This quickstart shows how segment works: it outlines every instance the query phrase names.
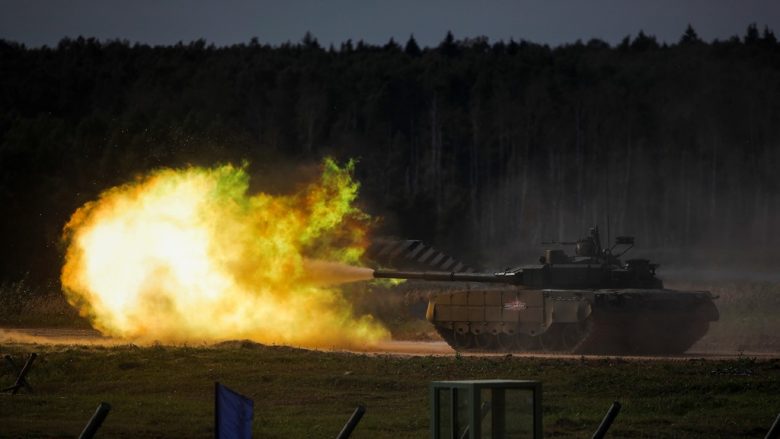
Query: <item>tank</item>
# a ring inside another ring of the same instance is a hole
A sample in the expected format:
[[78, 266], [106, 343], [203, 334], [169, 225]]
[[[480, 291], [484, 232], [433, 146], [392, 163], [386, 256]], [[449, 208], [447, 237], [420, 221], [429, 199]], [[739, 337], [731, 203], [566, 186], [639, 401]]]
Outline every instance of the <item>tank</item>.
[[[680, 354], [687, 350], [708, 331], [710, 323], [719, 319], [713, 295], [706, 291], [683, 291], [667, 289], [656, 275], [658, 265], [646, 259], [621, 259], [634, 245], [634, 237], [619, 236], [611, 248], [602, 248], [598, 227], [593, 227], [587, 237], [571, 242], [551, 242], [556, 248], [546, 249], [537, 264], [524, 265], [498, 272], [420, 271], [374, 270], [374, 278], [409, 279], [453, 283], [453, 288], [430, 295], [426, 315], [444, 340], [457, 351], [507, 352], [552, 351], [589, 354]], [[574, 255], [569, 255], [561, 247], [567, 245], [574, 246]]]

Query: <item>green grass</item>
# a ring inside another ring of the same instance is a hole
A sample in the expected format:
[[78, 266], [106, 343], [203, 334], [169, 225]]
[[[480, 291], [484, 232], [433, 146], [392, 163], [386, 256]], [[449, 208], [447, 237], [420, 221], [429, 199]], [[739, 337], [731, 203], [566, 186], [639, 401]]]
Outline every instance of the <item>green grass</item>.
[[[762, 437], [780, 410], [780, 360], [760, 361], [748, 358], [726, 361], [683, 360], [638, 362], [615, 359], [575, 360], [504, 357], [398, 357], [310, 351], [284, 347], [266, 347], [247, 342], [234, 342], [215, 347], [62, 347], [13, 344], [1, 346], [0, 351], [20, 357], [34, 350], [41, 354], [28, 379], [36, 392], [0, 396], [0, 437], [73, 437], [79, 433], [101, 400], [114, 406], [101, 431], [102, 437], [211, 437], [213, 433], [213, 383], [217, 380], [255, 400], [254, 437], [284, 438], [299, 437], [334, 437], [357, 404], [364, 404], [368, 409], [353, 438], [427, 437], [429, 424], [428, 383], [433, 380], [482, 378], [541, 379], [544, 387], [544, 428], [546, 437], [590, 437], [613, 400], [619, 400], [624, 407], [610, 432], [610, 437], [709, 437]], [[3, 365], [0, 384], [8, 385], [14, 380], [10, 371]]]
[[[674, 361], [572, 360], [507, 357], [392, 357], [309, 351], [236, 342], [216, 347], [66, 347], [0, 344], [0, 354], [13, 354], [18, 360], [32, 350], [41, 354], [29, 377], [35, 394], [0, 395], [0, 437], [76, 437], [101, 400], [114, 406], [101, 432], [103, 437], [213, 437], [213, 381], [219, 381], [255, 400], [255, 437], [334, 437], [357, 404], [365, 404], [368, 412], [352, 437], [428, 437], [428, 382], [435, 380], [484, 378], [537, 379], [544, 383], [544, 420], [546, 437], [590, 437], [613, 400], [619, 400], [624, 406], [608, 437], [762, 437], [780, 410], [780, 360], [756, 361], [748, 357], [727, 361], [680, 360]], [[700, 344], [715, 350], [777, 350], [779, 290], [777, 283], [720, 283], [712, 285], [669, 285], [675, 287], [710, 289], [720, 296], [721, 319]], [[24, 281], [0, 285], [0, 326], [45, 326], [89, 327], [57, 292], [34, 291]], [[372, 287], [347, 291], [358, 313], [371, 313], [386, 324], [397, 339], [435, 339], [431, 326], [409, 308], [425, 295], [409, 286], [395, 290]], [[0, 388], [11, 384], [14, 378], [4, 363], [0, 363]]]

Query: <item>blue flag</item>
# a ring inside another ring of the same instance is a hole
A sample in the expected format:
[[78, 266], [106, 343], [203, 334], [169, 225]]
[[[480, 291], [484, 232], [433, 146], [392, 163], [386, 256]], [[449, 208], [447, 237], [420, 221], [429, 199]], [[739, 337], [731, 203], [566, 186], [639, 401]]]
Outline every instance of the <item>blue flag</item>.
[[253, 405], [252, 400], [241, 395], [222, 385], [217, 382], [215, 385], [215, 439], [251, 439], [252, 435]]

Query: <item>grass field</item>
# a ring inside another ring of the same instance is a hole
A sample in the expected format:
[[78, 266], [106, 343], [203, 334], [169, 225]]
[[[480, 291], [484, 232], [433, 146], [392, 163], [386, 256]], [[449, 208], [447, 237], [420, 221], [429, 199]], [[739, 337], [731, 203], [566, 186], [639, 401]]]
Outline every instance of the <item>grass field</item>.
[[[613, 400], [619, 400], [624, 406], [608, 437], [708, 437], [762, 437], [780, 410], [780, 360], [758, 361], [747, 357], [729, 361], [677, 360], [629, 361], [617, 359], [582, 359], [574, 360], [507, 357], [405, 357], [310, 351], [284, 347], [267, 347], [248, 342], [231, 342], [213, 347], [140, 347], [129, 345], [113, 347], [2, 345], [0, 351], [20, 358], [33, 350], [41, 354], [28, 379], [36, 392], [0, 396], [0, 437], [76, 437], [101, 400], [114, 406], [101, 431], [101, 437], [213, 437], [213, 385], [216, 380], [255, 400], [254, 436], [273, 438], [334, 437], [357, 404], [364, 404], [368, 411], [354, 434], [354, 438], [427, 437], [429, 425], [427, 384], [433, 380], [484, 378], [532, 379], [544, 382], [544, 429], [546, 437], [590, 437]], [[11, 371], [3, 366], [0, 383], [5, 386], [13, 382]]]
[[[103, 347], [0, 344], [0, 354], [13, 354], [17, 360], [33, 350], [41, 355], [28, 378], [36, 393], [0, 396], [0, 437], [76, 437], [101, 400], [114, 406], [101, 432], [102, 437], [213, 437], [213, 383], [217, 380], [255, 400], [255, 437], [334, 437], [358, 403], [367, 406], [367, 414], [352, 437], [427, 437], [429, 424], [427, 383], [434, 380], [485, 378], [536, 379], [544, 383], [544, 428], [546, 437], [590, 437], [613, 400], [619, 400], [624, 407], [608, 437], [724, 437], [762, 437], [780, 410], [780, 360], [760, 361], [747, 357], [726, 361], [678, 360], [628, 361], [617, 359], [592, 359], [574, 360], [509, 357], [420, 357], [376, 356], [263, 346], [248, 342], [233, 342], [214, 347], [125, 346]], [[720, 296], [717, 302], [722, 318], [693, 350], [778, 352], [780, 348], [780, 284], [773, 282], [720, 283], [670, 283], [671, 288], [708, 289]], [[89, 327], [57, 292], [34, 291], [24, 282], [0, 285], [0, 326]], [[349, 291], [358, 312], [374, 314], [399, 339], [435, 339], [430, 324], [420, 319], [420, 294], [366, 290]], [[15, 377], [4, 363], [0, 365], [0, 387], [9, 386]]]

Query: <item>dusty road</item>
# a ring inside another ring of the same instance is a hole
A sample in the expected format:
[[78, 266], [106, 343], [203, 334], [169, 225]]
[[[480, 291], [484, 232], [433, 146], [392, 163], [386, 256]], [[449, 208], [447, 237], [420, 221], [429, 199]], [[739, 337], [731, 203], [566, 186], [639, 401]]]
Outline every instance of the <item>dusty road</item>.
[[[0, 329], [0, 343], [22, 343], [64, 345], [87, 345], [104, 346], [123, 345], [133, 343], [131, 341], [106, 337], [91, 329], [35, 328]], [[367, 346], [363, 349], [343, 351], [358, 352], [377, 355], [395, 355], [408, 356], [423, 355], [446, 356], [455, 355], [455, 351], [443, 341], [423, 341], [391, 340], [372, 346]], [[699, 359], [724, 359], [737, 358], [741, 356], [763, 359], [780, 358], [780, 352], [702, 352], [692, 351], [683, 355], [667, 356], [623, 356], [624, 359], [649, 360], [667, 360], [674, 359], [678, 360]], [[519, 357], [573, 359], [589, 358], [596, 359], [606, 357], [593, 355], [577, 355], [557, 353], [521, 352], [511, 354]], [[505, 353], [462, 353], [466, 356], [505, 356]], [[324, 351], [340, 351], [340, 349], [320, 349]]]

